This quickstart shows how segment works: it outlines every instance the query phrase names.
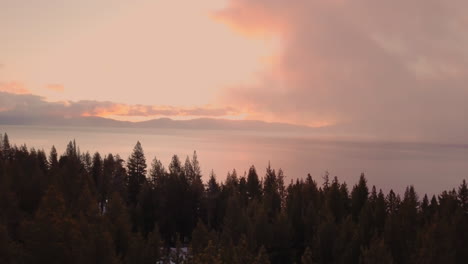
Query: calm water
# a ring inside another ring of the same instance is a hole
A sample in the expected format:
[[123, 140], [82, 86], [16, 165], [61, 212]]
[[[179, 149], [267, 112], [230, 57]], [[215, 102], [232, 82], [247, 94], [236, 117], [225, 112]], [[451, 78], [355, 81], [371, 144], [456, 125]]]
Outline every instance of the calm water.
[[78, 128], [22, 126], [7, 126], [1, 125], [0, 132], [7, 132], [12, 143], [19, 145], [24, 143], [28, 146], [48, 151], [53, 144], [61, 154], [69, 141], [75, 138], [82, 151], [119, 154], [126, 159], [138, 139], [142, 143], [148, 162], [156, 156], [167, 166], [173, 154], [177, 154], [183, 160], [196, 149], [205, 178], [213, 168], [219, 180], [224, 180], [228, 170], [236, 168], [239, 174], [243, 174], [252, 164], [256, 166], [258, 172], [262, 176], [269, 161], [274, 168], [283, 168], [288, 181], [310, 174], [321, 184], [324, 172], [328, 170], [332, 176], [337, 176], [342, 181], [346, 181], [350, 188], [357, 180], [361, 172], [365, 173], [370, 184], [387, 191], [391, 188], [401, 193], [407, 185], [413, 184], [421, 195], [425, 192], [431, 194], [458, 186], [463, 179], [468, 179], [468, 145], [460, 145], [390, 142], [356, 142], [315, 138], [307, 135], [269, 134], [250, 132], [240, 132], [195, 130], [145, 129], [111, 128]]

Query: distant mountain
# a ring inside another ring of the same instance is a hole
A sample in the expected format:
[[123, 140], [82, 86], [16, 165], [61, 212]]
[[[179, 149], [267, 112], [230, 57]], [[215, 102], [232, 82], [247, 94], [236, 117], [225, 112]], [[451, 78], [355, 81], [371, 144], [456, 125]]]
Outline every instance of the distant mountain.
[[311, 128], [307, 127], [281, 123], [274, 123], [252, 120], [234, 120], [222, 119], [202, 118], [187, 120], [175, 120], [167, 118], [161, 118], [140, 122], [134, 123], [134, 126], [145, 128], [167, 128], [190, 129], [212, 129], [241, 130], [265, 130], [269, 129], [282, 130], [310, 130]]
[[222, 119], [202, 118], [187, 120], [175, 120], [168, 118], [161, 118], [138, 122], [120, 121], [112, 119], [99, 117], [78, 117], [74, 118], [52, 117], [10, 116], [4, 115], [0, 115], [0, 125], [24, 125], [57, 126], [97, 127], [111, 127], [134, 128], [153, 128], [176, 129], [187, 129], [234, 130], [288, 131], [306, 132], [316, 130], [310, 127], [279, 123], [273, 123], [251, 120], [234, 120]]
[[0, 124], [7, 125], [29, 125], [52, 126], [87, 126], [110, 127], [121, 127], [132, 126], [134, 123], [98, 117], [83, 117], [69, 118], [48, 116], [44, 117], [40, 116], [20, 116], [0, 115]]

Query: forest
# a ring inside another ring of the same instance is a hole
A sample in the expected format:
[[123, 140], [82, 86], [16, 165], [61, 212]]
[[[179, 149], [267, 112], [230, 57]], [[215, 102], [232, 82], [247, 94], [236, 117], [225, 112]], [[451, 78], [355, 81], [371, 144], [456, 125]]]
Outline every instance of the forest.
[[468, 189], [465, 179], [451, 190], [444, 190], [433, 196], [419, 196], [413, 186], [408, 186], [405, 192], [400, 194], [391, 190], [386, 193], [374, 186], [368, 186], [365, 176], [361, 175], [359, 181], [351, 186], [326, 173], [316, 178], [309, 175], [288, 175], [287, 183], [282, 169], [276, 170], [269, 165], [261, 169], [252, 166], [246, 173], [229, 172], [226, 177], [218, 177], [213, 173], [202, 172], [196, 152], [184, 161], [175, 155], [166, 167], [156, 157], [145, 157], [142, 145], [137, 142], [129, 159], [123, 160], [119, 155], [81, 152], [73, 140], [69, 143], [64, 153], [59, 154], [54, 146], [48, 151], [13, 145], [6, 134], [0, 139], [0, 263], [200, 263], [266, 264], [271, 263], [323, 264], [336, 263], [468, 263]]

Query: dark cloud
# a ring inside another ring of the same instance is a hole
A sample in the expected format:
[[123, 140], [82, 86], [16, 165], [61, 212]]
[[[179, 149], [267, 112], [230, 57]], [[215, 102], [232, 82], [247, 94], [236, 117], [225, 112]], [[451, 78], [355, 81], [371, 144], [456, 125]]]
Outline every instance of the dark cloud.
[[30, 94], [18, 94], [0, 91], [0, 116], [17, 117], [27, 117], [31, 118], [38, 117], [66, 117], [99, 116], [104, 117], [111, 116], [134, 117], [158, 117], [162, 116], [175, 117], [185, 116], [204, 117], [221, 117], [239, 114], [234, 108], [215, 108], [210, 106], [189, 108], [168, 106], [132, 105], [98, 101], [86, 100], [76, 101], [50, 102], [46, 101], [44, 97]]
[[430, 140], [464, 141], [468, 139], [468, 124], [465, 120], [468, 109], [468, 48], [468, 20], [465, 12], [468, 8], [468, 2], [457, 0], [452, 1], [424, 0], [407, 1], [337, 0], [299, 0], [295, 1], [279, 0], [232, 0], [230, 6], [217, 15], [230, 24], [248, 32], [272, 32], [279, 35], [284, 48], [272, 70], [263, 74], [263, 84], [251, 87], [238, 87], [230, 91], [227, 96], [229, 102], [241, 103], [248, 106], [251, 112], [262, 113], [267, 116], [273, 116], [284, 121], [313, 124], [323, 122], [336, 124], [336, 131], [390, 138], [408, 138]]

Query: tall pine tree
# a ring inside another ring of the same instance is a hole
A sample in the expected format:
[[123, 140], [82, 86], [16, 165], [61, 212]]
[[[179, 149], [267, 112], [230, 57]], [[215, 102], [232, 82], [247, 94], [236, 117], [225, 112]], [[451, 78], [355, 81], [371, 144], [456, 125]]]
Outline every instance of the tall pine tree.
[[142, 187], [146, 180], [146, 168], [147, 168], [145, 156], [140, 142], [138, 141], [134, 148], [132, 153], [128, 160], [127, 164], [128, 174], [128, 188], [129, 202], [134, 205], [136, 204], [138, 195]]

